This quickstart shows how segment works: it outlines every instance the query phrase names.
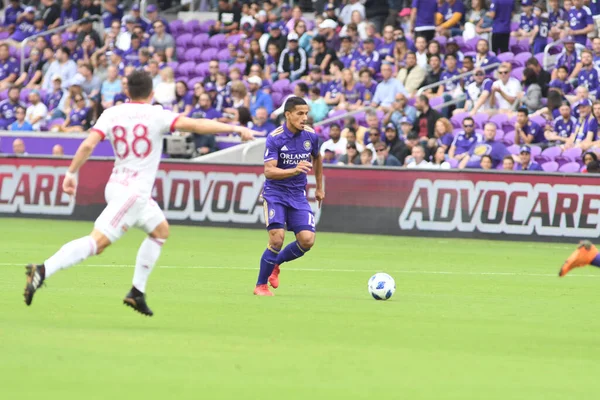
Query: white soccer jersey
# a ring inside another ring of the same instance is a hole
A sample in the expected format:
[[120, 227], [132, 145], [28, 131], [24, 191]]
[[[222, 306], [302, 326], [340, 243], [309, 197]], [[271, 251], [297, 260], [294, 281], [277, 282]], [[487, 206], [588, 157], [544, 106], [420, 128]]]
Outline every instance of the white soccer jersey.
[[124, 103], [105, 110], [92, 129], [104, 137], [110, 140], [115, 154], [115, 166], [109, 182], [122, 184], [142, 195], [150, 196], [154, 183], [161, 158], [163, 146], [163, 134], [174, 131], [174, 126], [179, 114], [166, 110], [161, 106], [155, 106], [144, 103]]

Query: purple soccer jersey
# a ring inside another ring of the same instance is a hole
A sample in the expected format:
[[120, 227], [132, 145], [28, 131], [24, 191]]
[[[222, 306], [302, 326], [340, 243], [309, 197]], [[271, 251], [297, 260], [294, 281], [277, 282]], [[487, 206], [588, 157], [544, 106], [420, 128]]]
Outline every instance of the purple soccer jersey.
[[[306, 197], [307, 174], [301, 174], [281, 180], [266, 179], [262, 195], [267, 219], [266, 223], [268, 229], [279, 229], [287, 225], [287, 229], [296, 233], [305, 230], [315, 231], [314, 215]], [[312, 162], [312, 158], [319, 157], [318, 137], [310, 127], [296, 134], [290, 131], [285, 124], [273, 131], [267, 138], [264, 159], [264, 163], [277, 160], [277, 168], [287, 170], [296, 168], [297, 164], [302, 161]]]
[[344, 64], [344, 68], [350, 68], [351, 65], [354, 60], [358, 60], [360, 53], [356, 51], [351, 51], [350, 53], [346, 54], [338, 54], [338, 59]]
[[548, 13], [549, 15], [549, 22], [551, 27], [553, 27], [557, 25], [566, 21], [567, 19], [567, 13], [564, 8], [560, 7], [558, 9]]
[[[459, 71], [456, 69], [452, 71], [446, 69], [441, 73], [440, 80], [444, 81], [453, 77], [459, 75]], [[451, 92], [455, 90], [456, 88], [460, 83], [461, 82], [457, 79], [458, 80], [450, 81], [444, 84], [444, 91], [447, 92]]]
[[49, 111], [51, 111], [57, 108], [64, 94], [63, 90], [59, 90], [57, 91], [52, 93], [48, 96], [46, 104], [47, 106]]
[[12, 6], [8, 6], [5, 11], [5, 16], [3, 26], [16, 25], [17, 18], [19, 14], [23, 13], [25, 9], [21, 6], [14, 8]]
[[381, 59], [385, 59], [385, 57], [389, 56], [393, 57], [394, 55], [395, 41], [393, 41], [389, 43], [382, 41], [377, 48], [377, 50]]
[[374, 81], [372, 81], [370, 86], [368, 87], [364, 86], [364, 85], [359, 83], [358, 88], [360, 92], [360, 98], [363, 102], [364, 103], [371, 103], [375, 93], [377, 87], [377, 83]]
[[411, 8], [416, 9], [416, 15], [414, 27], [416, 32], [421, 31], [434, 30], [436, 25], [435, 20], [435, 16], [438, 11], [438, 2], [435, 0], [412, 0]]
[[13, 103], [8, 98], [0, 102], [0, 127], [6, 129], [7, 126], [13, 123], [16, 119], [16, 108], [19, 106], [26, 108], [21, 102]]
[[69, 126], [80, 126], [85, 127], [88, 121], [88, 116], [91, 108], [85, 107], [79, 110], [74, 109], [70, 112], [69, 116], [70, 120], [69, 122]]
[[378, 52], [374, 51], [373, 53], [367, 54], [366, 52], [359, 55], [356, 62], [356, 70], [359, 70], [364, 67], [373, 69], [375, 72], [379, 72], [381, 64], [381, 58]]
[[502, 142], [490, 141], [484, 141], [486, 142], [475, 143], [469, 152], [472, 156], [467, 165], [468, 168], [479, 168], [480, 161], [482, 156], [487, 155], [492, 158], [492, 168], [496, 168], [502, 161], [505, 156], [510, 155], [510, 153]]
[[578, 58], [576, 52], [569, 54], [565, 52], [563, 52], [559, 57], [557, 60], [555, 68], [556, 67], [557, 68], [561, 66], [565, 66], [567, 69], [570, 75], [573, 71], [578, 61]]
[[598, 70], [593, 66], [589, 69], [583, 69], [579, 72], [578, 77], [578, 86], [583, 86], [587, 88], [591, 94], [595, 95], [595, 92], [598, 88], [599, 81], [599, 77]]
[[204, 109], [200, 108], [198, 104], [196, 104], [192, 109], [188, 115], [189, 116], [187, 117], [201, 119], [199, 118], [212, 119], [216, 119], [221, 117], [222, 116], [221, 112], [220, 112], [213, 108]]
[[566, 120], [562, 116], [556, 117], [553, 122], [553, 131], [563, 138], [568, 138], [574, 131], [577, 124], [577, 120], [571, 116]]
[[63, 25], [69, 24], [74, 22], [78, 20], [79, 18], [79, 9], [75, 6], [73, 5], [68, 9], [63, 8], [60, 15], [60, 24]]
[[344, 95], [346, 102], [353, 104], [357, 103], [359, 99], [360, 101], [361, 96], [361, 92], [359, 84], [355, 84], [353, 88], [349, 89], [344, 89], [346, 88], [341, 87], [341, 94]]
[[524, 13], [521, 13], [520, 17], [520, 21], [519, 28], [526, 32], [530, 32], [533, 29], [535, 21], [535, 17], [532, 15], [534, 14], [528, 15]]
[[[589, 25], [593, 25], [594, 23], [590, 9], [583, 5], [580, 9], [573, 7], [568, 11], [567, 21], [571, 30], [580, 30], [585, 28]], [[581, 35], [573, 35], [575, 42], [581, 44], [585, 46], [587, 39], [587, 34]]]
[[180, 113], [184, 110], [187, 105], [191, 105], [193, 100], [193, 96], [192, 93], [186, 93], [186, 94], [173, 102], [173, 106], [177, 106]]
[[493, 20], [492, 31], [494, 33], [509, 33], [511, 30], [511, 20], [512, 14], [514, 7], [514, 0], [492, 0], [490, 7], [490, 11], [494, 12], [495, 16]]
[[474, 144], [480, 143], [484, 141], [483, 135], [474, 132], [471, 136], [467, 136], [464, 130], [456, 135], [450, 145], [456, 146], [455, 155], [463, 154], [467, 152], [471, 149]]
[[537, 123], [530, 120], [522, 129], [524, 134], [533, 136], [533, 143], [543, 143], [547, 141], [544, 134], [544, 129], [539, 125]]
[[465, 11], [465, 7], [461, 0], [457, 0], [452, 6], [447, 2], [443, 3], [438, 12], [443, 16], [444, 21], [451, 19], [454, 13], [462, 13], [463, 17], [460, 22], [464, 19]]

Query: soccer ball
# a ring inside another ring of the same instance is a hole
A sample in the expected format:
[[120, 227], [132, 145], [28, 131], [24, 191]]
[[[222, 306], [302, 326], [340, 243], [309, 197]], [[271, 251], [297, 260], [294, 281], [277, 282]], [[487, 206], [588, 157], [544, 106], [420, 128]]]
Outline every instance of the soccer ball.
[[385, 273], [377, 273], [370, 278], [368, 282], [368, 289], [373, 298], [377, 300], [386, 300], [392, 297], [396, 289], [396, 285], [394, 279], [389, 275]]

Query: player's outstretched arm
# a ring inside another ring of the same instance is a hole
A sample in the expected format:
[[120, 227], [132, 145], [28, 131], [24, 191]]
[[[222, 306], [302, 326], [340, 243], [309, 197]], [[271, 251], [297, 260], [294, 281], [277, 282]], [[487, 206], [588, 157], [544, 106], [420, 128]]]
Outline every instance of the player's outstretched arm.
[[103, 140], [103, 136], [95, 130], [92, 130], [86, 139], [81, 143], [68, 169], [68, 171], [63, 182], [63, 188], [64, 192], [70, 195], [74, 195], [76, 190], [77, 182], [76, 175], [79, 170], [86, 162], [99, 142]]
[[294, 169], [282, 169], [277, 167], [277, 160], [270, 160], [265, 163], [264, 174], [266, 178], [272, 180], [281, 180], [296, 176], [302, 173], [308, 174], [312, 167], [311, 163], [307, 161], [300, 161]]
[[186, 117], [179, 117], [175, 122], [174, 126], [175, 130], [190, 132], [198, 134], [208, 134], [227, 133], [234, 132], [239, 134], [243, 140], [252, 140], [255, 134], [260, 134], [245, 127], [231, 125], [208, 119], [194, 119]]
[[323, 186], [323, 164], [321, 155], [317, 153], [317, 156], [313, 156], [313, 163], [315, 172], [316, 184], [316, 188], [315, 197], [318, 202], [320, 209], [322, 201], [325, 197], [325, 194]]

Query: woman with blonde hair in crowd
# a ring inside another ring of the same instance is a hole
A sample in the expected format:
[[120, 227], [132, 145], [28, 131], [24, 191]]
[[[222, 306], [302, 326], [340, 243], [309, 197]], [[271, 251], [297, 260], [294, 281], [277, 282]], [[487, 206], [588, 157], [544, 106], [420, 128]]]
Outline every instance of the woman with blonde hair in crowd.
[[350, 111], [358, 109], [362, 107], [360, 84], [356, 81], [353, 72], [347, 68], [342, 70], [342, 75], [341, 94], [339, 105], [335, 108]]
[[176, 99], [176, 84], [174, 78], [174, 73], [172, 67], [166, 67], [160, 71], [161, 80], [158, 84], [154, 90], [154, 101], [164, 107], [172, 107], [173, 103]]

